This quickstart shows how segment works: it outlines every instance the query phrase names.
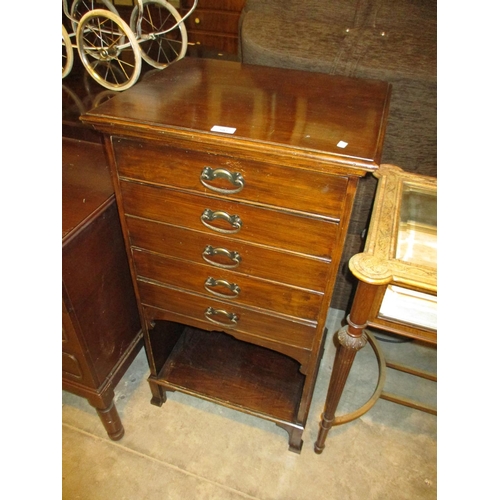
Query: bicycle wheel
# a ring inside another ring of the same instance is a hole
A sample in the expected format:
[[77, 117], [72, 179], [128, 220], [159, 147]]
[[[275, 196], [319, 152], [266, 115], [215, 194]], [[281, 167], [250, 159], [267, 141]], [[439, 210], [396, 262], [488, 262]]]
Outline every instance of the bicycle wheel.
[[143, 15], [138, 27], [137, 25], [139, 10], [137, 4], [133, 9], [130, 20], [130, 27], [136, 35], [143, 59], [154, 68], [162, 69], [185, 56], [187, 47], [187, 32], [181, 16], [175, 8], [165, 0], [142, 0], [143, 6]]
[[102, 9], [96, 9], [85, 14], [78, 25], [77, 36], [77, 46], [80, 57], [87, 71], [94, 80], [107, 89], [123, 91], [131, 87], [139, 78], [142, 60], [138, 43], [130, 28], [120, 17], [109, 11]]
[[72, 68], [74, 59], [73, 49], [69, 35], [63, 24], [62, 27], [62, 78], [65, 78], [70, 72]]
[[73, 32], [76, 32], [78, 28], [78, 24], [82, 17], [88, 12], [92, 10], [98, 9], [102, 9], [103, 6], [115, 14], [119, 15], [116, 9], [110, 0], [74, 0], [71, 6], [70, 15], [71, 13], [72, 21]]

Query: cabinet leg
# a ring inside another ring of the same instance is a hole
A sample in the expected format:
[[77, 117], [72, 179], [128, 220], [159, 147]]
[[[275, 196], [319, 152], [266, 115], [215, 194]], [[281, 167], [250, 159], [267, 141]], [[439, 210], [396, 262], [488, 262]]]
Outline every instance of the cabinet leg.
[[336, 334], [339, 345], [336, 352], [334, 363], [317, 440], [314, 446], [315, 453], [319, 454], [323, 452], [327, 435], [335, 421], [335, 414], [349, 374], [357, 352], [366, 345], [367, 337], [363, 331], [369, 309], [377, 291], [377, 287], [359, 281], [351, 312], [347, 319], [347, 325], [341, 328]]
[[289, 436], [289, 451], [291, 451], [300, 454], [303, 444], [302, 435], [304, 429], [281, 423], [277, 423], [275, 424], [284, 429], [288, 432]]
[[166, 399], [166, 392], [165, 388], [160, 385], [156, 383], [156, 381], [150, 378], [148, 380], [152, 394], [151, 404], [160, 407], [165, 403]]
[[114, 403], [113, 400], [108, 407], [104, 409], [96, 408], [96, 410], [100, 418], [102, 423], [105, 428], [110, 439], [116, 441], [121, 439], [124, 435], [124, 429], [120, 418]]

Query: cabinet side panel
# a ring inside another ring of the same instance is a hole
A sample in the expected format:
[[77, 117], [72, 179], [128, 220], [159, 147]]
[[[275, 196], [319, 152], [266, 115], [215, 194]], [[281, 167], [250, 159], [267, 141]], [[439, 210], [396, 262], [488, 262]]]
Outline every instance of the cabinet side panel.
[[72, 301], [75, 313], [78, 317], [85, 349], [92, 362], [98, 382], [102, 383], [126, 352], [128, 347], [140, 330], [140, 322], [117, 212], [116, 205], [113, 201], [92, 223], [83, 228], [78, 237], [71, 240], [63, 249], [63, 278]]

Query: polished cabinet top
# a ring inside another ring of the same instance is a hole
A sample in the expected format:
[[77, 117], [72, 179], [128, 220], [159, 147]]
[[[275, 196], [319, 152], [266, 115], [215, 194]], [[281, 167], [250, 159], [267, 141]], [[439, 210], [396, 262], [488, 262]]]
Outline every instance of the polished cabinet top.
[[67, 138], [62, 138], [62, 236], [64, 240], [72, 231], [86, 220], [108, 200], [114, 196], [113, 187], [109, 171], [101, 145]]
[[218, 145], [230, 138], [233, 146], [255, 151], [269, 149], [270, 144], [277, 153], [295, 154], [318, 158], [365, 170], [376, 170], [380, 161], [391, 87], [383, 81], [356, 79], [330, 75], [249, 65], [228, 61], [185, 58], [162, 71], [150, 73], [141, 83], [109, 100], [83, 116], [83, 120], [107, 132], [119, 134], [126, 130], [168, 138], [198, 140], [206, 144]]

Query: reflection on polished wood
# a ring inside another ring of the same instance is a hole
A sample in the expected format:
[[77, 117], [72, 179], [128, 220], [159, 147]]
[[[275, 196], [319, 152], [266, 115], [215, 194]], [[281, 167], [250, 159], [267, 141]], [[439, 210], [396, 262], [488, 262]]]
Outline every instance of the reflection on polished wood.
[[[222, 144], [254, 151], [263, 155], [268, 155], [270, 146], [276, 154], [293, 149], [298, 161], [302, 159], [308, 170], [327, 170], [333, 159], [338, 166], [345, 165], [347, 172], [357, 171], [361, 174], [378, 169], [385, 132], [380, 126], [387, 118], [390, 87], [385, 82], [373, 80], [356, 80], [338, 76], [241, 64], [227, 61], [186, 58], [164, 71], [148, 75], [146, 86], [135, 85], [124, 97], [118, 96], [102, 105], [97, 113], [89, 112], [87, 120], [102, 129], [111, 132], [120, 125], [146, 137], [164, 136], [181, 141], [192, 139], [194, 129], [199, 139], [205, 141], [207, 150]], [[213, 126], [235, 128], [234, 134], [212, 133]], [[313, 157], [319, 164], [310, 164]], [[112, 118], [113, 127], [106, 126]]]
[[[62, 79], [62, 136], [68, 138], [83, 140], [90, 142], [101, 142], [101, 135], [94, 130], [88, 125], [81, 122], [80, 117], [83, 114], [117, 95], [117, 92], [105, 89], [92, 78], [85, 69], [78, 57], [75, 57], [74, 65], [70, 74], [66, 77]], [[150, 73], [158, 70], [151, 69], [144, 65], [139, 81], [147, 78]]]

